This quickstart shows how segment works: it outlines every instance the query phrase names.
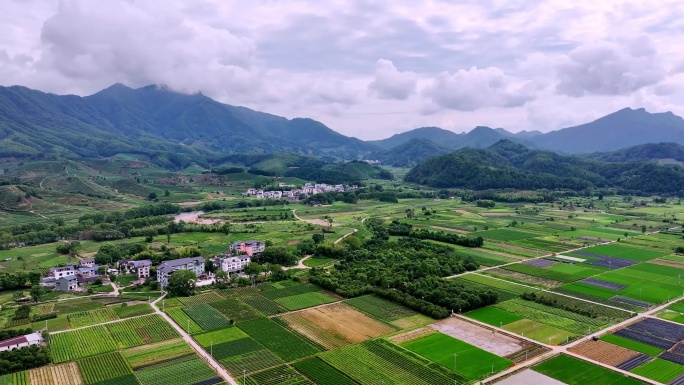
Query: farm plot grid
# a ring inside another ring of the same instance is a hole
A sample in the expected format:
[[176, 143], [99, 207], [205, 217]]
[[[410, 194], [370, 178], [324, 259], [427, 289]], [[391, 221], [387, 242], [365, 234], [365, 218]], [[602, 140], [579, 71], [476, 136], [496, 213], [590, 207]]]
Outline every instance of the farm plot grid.
[[53, 362], [58, 363], [80, 358], [108, 352], [116, 350], [116, 344], [104, 326], [93, 326], [87, 328], [55, 334], [51, 335], [51, 355]]
[[634, 301], [633, 306], [644, 302], [651, 303], [662, 303], [671, 298], [676, 298], [682, 294], [682, 286], [680, 286], [680, 276], [684, 273], [684, 269], [648, 263], [640, 263], [635, 265], [617, 270], [608, 271], [593, 277], [598, 280], [624, 286], [621, 290], [615, 290], [579, 282], [575, 282], [561, 287], [564, 289], [609, 299], [616, 300], [623, 298]]
[[85, 358], [78, 361], [78, 365], [81, 371], [85, 385], [90, 385], [99, 383], [105, 381], [111, 381], [111, 383], [131, 384], [136, 384], [137, 381], [132, 382], [128, 381], [121, 377], [129, 377], [133, 372], [129, 364], [124, 359], [120, 353], [116, 352]]
[[[136, 369], [135, 374], [143, 385], [167, 384], [168, 385], [181, 385], [202, 383], [208, 380], [208, 384], [215, 384], [222, 381], [216, 374], [202, 359], [195, 355], [191, 355], [160, 362]], [[213, 379], [217, 379], [214, 381], [209, 381]]]
[[106, 325], [117, 344], [121, 348], [127, 348], [141, 345], [154, 343], [179, 337], [178, 332], [162, 318], [158, 314], [153, 314], [140, 317], [132, 318], [119, 322], [108, 324]]
[[242, 381], [242, 378], [238, 378], [238, 383], [245, 385], [314, 385], [313, 383], [290, 367], [286, 365], [282, 365], [253, 374], [246, 378], [246, 381]]
[[[9, 382], [8, 384], [13, 385], [17, 384], [21, 385], [20, 378], [22, 377], [20, 373], [26, 374], [27, 382], [22, 384], [41, 385], [84, 385], [78, 366], [75, 362], [71, 362], [58, 365], [45, 366], [30, 370], [26, 372], [15, 373], [17, 382]], [[0, 377], [0, 384], [4, 383]]]

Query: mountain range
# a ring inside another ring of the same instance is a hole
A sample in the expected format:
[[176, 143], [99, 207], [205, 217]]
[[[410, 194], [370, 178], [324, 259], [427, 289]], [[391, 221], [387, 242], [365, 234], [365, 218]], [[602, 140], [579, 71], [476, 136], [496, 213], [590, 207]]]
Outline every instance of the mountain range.
[[160, 86], [148, 86], [136, 89], [116, 84], [93, 95], [84, 97], [50, 94], [20, 86], [0, 87], [0, 157], [60, 158], [65, 157], [107, 157], [123, 153], [143, 154], [162, 167], [181, 168], [193, 163], [215, 164], [226, 153], [268, 153], [287, 152], [303, 155], [312, 155], [330, 159], [379, 159], [385, 163], [403, 166], [412, 166], [429, 157], [468, 147], [486, 148], [502, 140], [508, 140], [531, 149], [545, 149], [567, 154], [612, 152], [627, 147], [659, 142], [684, 143], [684, 119], [669, 112], [652, 114], [643, 109], [623, 109], [589, 123], [546, 133], [536, 131], [512, 133], [502, 128], [477, 127], [467, 133], [459, 134], [436, 127], [419, 128], [381, 140], [367, 142], [338, 133], [318, 121], [305, 118], [290, 119], [241, 107], [220, 103], [202, 94], [181, 94]]

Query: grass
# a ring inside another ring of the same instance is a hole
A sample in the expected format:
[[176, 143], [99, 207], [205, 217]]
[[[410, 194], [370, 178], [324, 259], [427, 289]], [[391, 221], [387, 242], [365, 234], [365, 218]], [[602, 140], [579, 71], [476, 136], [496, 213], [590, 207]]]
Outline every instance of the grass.
[[514, 313], [490, 306], [482, 308], [466, 313], [465, 316], [484, 323], [494, 326], [506, 325], [516, 321], [522, 320], [524, 318]]
[[447, 368], [452, 369], [457, 373], [472, 379], [477, 379], [485, 377], [491, 374], [492, 368], [496, 372], [500, 371], [512, 365], [512, 362], [459, 340], [441, 333], [435, 333], [419, 339], [401, 345], [405, 348], [431, 360]]
[[239, 324], [239, 328], [243, 331], [287, 362], [289, 362], [306, 357], [311, 356], [319, 351], [306, 341], [268, 318], [261, 318]]
[[656, 381], [664, 383], [667, 383], [676, 378], [684, 372], [684, 366], [658, 358], [639, 366], [631, 371], [631, 372]]
[[566, 355], [559, 355], [533, 367], [533, 370], [567, 384], [573, 385], [599, 384], [604, 385], [638, 385], [643, 384], [642, 382], [604, 368]]
[[619, 346], [641, 353], [653, 356], [656, 356], [663, 352], [663, 349], [658, 348], [619, 336], [612, 334], [607, 334], [599, 338], [600, 340]]

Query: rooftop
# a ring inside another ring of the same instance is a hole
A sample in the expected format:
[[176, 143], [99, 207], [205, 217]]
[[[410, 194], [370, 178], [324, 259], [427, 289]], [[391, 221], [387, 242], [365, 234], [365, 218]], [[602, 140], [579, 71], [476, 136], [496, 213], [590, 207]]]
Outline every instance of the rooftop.
[[157, 271], [163, 272], [167, 272], [175, 267], [188, 264], [189, 263], [204, 263], [204, 257], [192, 257], [190, 258], [185, 258], [167, 261], [166, 261], [159, 265]]

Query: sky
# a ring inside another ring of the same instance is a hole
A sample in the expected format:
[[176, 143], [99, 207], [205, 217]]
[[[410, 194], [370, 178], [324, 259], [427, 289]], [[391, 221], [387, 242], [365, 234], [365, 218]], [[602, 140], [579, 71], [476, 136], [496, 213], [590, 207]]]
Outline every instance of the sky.
[[548, 131], [584, 123], [626, 107], [684, 115], [684, 2], [679, 0], [639, 1], [587, 0], [465, 0], [461, 1], [351, 0], [241, 0], [2, 0], [0, 19], [0, 86], [20, 85], [51, 93], [89, 95], [118, 82], [134, 88], [156, 83], [184, 93], [200, 92], [222, 102], [289, 117], [311, 117], [344, 134], [364, 139], [379, 139], [418, 127], [435, 126], [461, 133], [480, 125], [504, 128], [515, 133], [522, 130]]

